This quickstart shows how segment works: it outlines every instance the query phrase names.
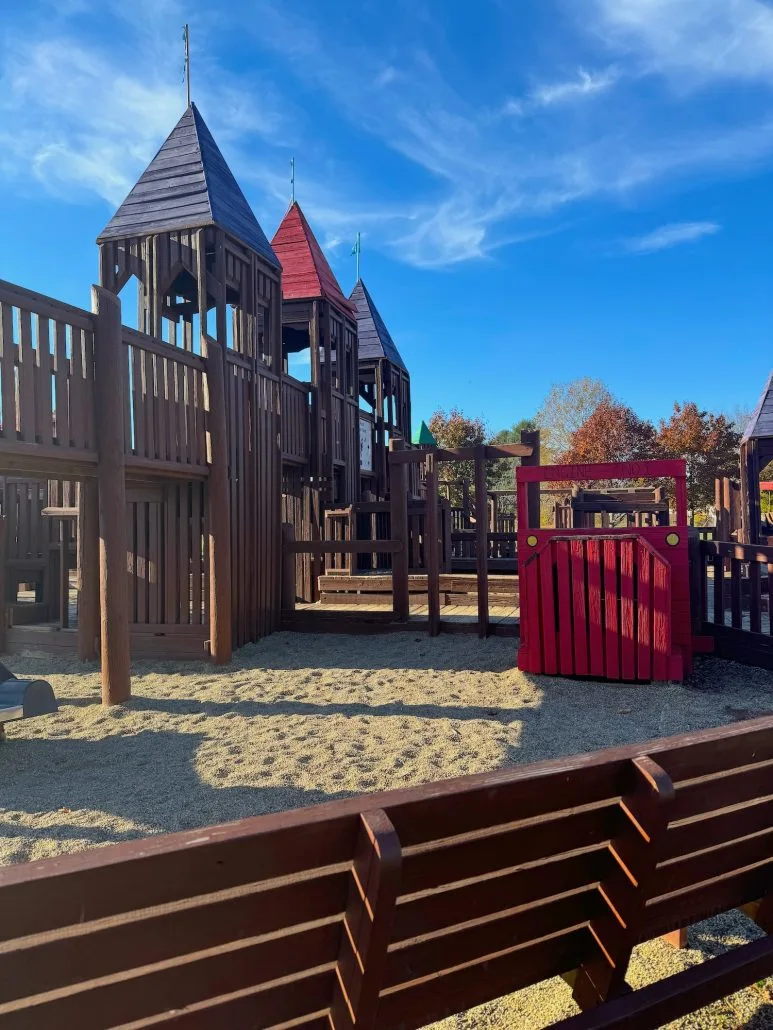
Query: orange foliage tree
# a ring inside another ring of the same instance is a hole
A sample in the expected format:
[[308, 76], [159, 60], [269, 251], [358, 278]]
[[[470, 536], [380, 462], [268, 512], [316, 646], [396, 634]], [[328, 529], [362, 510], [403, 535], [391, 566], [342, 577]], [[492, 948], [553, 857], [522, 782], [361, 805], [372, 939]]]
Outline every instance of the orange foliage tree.
[[735, 429], [732, 421], [722, 414], [716, 415], [704, 410], [700, 410], [695, 403], [689, 402], [681, 405], [676, 403], [671, 418], [660, 422], [656, 441], [663, 456], [685, 459], [687, 467], [688, 506], [694, 511], [707, 509], [714, 501], [715, 478], [738, 474], [740, 433]]
[[605, 400], [598, 404], [594, 411], [570, 436], [568, 450], [561, 455], [560, 460], [566, 463], [596, 463], [640, 460], [653, 457], [658, 453], [656, 429], [650, 422], [643, 420], [628, 406], [609, 400]]

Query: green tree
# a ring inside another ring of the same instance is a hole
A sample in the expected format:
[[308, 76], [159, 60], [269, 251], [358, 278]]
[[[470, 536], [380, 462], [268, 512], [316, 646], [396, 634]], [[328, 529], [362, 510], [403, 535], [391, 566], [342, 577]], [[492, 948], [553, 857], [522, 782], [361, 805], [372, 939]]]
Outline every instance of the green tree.
[[[438, 408], [427, 423], [439, 446], [448, 449], [459, 449], [486, 443], [488, 431], [485, 421], [481, 418], [466, 416], [459, 408], [453, 408], [448, 412]], [[474, 461], [464, 461], [451, 463], [441, 462], [439, 468], [439, 478], [453, 481], [449, 490], [452, 506], [461, 507], [463, 494], [461, 482], [465, 480], [470, 484], [470, 496], [474, 495]]]
[[600, 380], [589, 377], [583, 377], [568, 382], [555, 384], [550, 388], [537, 413], [534, 420], [542, 435], [543, 464], [553, 463], [555, 457], [569, 450], [572, 436], [594, 412], [601, 403], [613, 403], [614, 399], [608, 387]]
[[[520, 462], [520, 458], [501, 458], [488, 463], [487, 473], [488, 489], [493, 490], [510, 490], [514, 488], [515, 478], [515, 468]], [[521, 431], [534, 431], [537, 427], [535, 421], [529, 417], [520, 420], [507, 429], [500, 430], [490, 438], [489, 443], [495, 445], [500, 444], [521, 443]], [[499, 503], [499, 511], [514, 511], [514, 497], [502, 497]]]

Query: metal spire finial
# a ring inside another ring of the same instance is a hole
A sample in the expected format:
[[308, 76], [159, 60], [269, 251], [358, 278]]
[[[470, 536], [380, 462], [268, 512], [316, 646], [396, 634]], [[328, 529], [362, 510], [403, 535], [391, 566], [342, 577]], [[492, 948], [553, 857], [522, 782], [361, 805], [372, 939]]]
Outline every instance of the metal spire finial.
[[360, 266], [361, 244], [361, 233], [358, 231], [355, 243], [351, 253], [356, 256], [356, 281], [359, 281], [360, 277]]
[[187, 102], [189, 108], [191, 104], [191, 89], [190, 66], [189, 26], [186, 22], [183, 29], [184, 51], [185, 56], [184, 71], [186, 84]]
[[291, 202], [295, 204], [295, 159], [293, 156], [290, 161], [291, 175]]

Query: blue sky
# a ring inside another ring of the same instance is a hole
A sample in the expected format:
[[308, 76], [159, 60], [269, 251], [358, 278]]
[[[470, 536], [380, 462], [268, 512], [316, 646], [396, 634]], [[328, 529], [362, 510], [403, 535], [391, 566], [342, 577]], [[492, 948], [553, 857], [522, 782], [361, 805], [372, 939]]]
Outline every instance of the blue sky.
[[752, 407], [773, 364], [773, 3], [759, 0], [481, 0], [473, 6], [453, 0], [259, 0], [219, 4], [165, 0], [37, 0], [24, 4], [0, 0], [0, 277], [86, 307], [97, 268], [95, 237], [183, 111], [181, 24], [191, 24], [193, 95], [269, 237], [289, 202], [289, 158], [297, 158], [297, 194], [347, 294], [354, 281], [353, 239], [363, 232], [362, 273], [411, 371], [415, 418], [454, 404], [500, 428], [534, 412], [552, 383], [584, 375], [598, 376], [644, 416], [656, 419], [687, 398], [718, 411]]

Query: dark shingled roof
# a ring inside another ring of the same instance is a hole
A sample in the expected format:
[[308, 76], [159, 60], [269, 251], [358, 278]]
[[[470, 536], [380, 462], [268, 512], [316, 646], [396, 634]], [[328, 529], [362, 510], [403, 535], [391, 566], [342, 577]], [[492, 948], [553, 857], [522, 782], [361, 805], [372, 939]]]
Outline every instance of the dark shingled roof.
[[238, 184], [196, 106], [192, 103], [188, 108], [99, 237], [97, 242], [157, 232], [187, 229], [215, 224], [252, 249], [274, 266], [279, 267], [279, 262]]
[[356, 307], [357, 313], [359, 356], [360, 360], [376, 359], [384, 357], [407, 372], [408, 370], [364, 283], [359, 279], [349, 298]]
[[773, 438], [773, 372], [772, 372], [743, 436], [743, 440], [766, 438]]

